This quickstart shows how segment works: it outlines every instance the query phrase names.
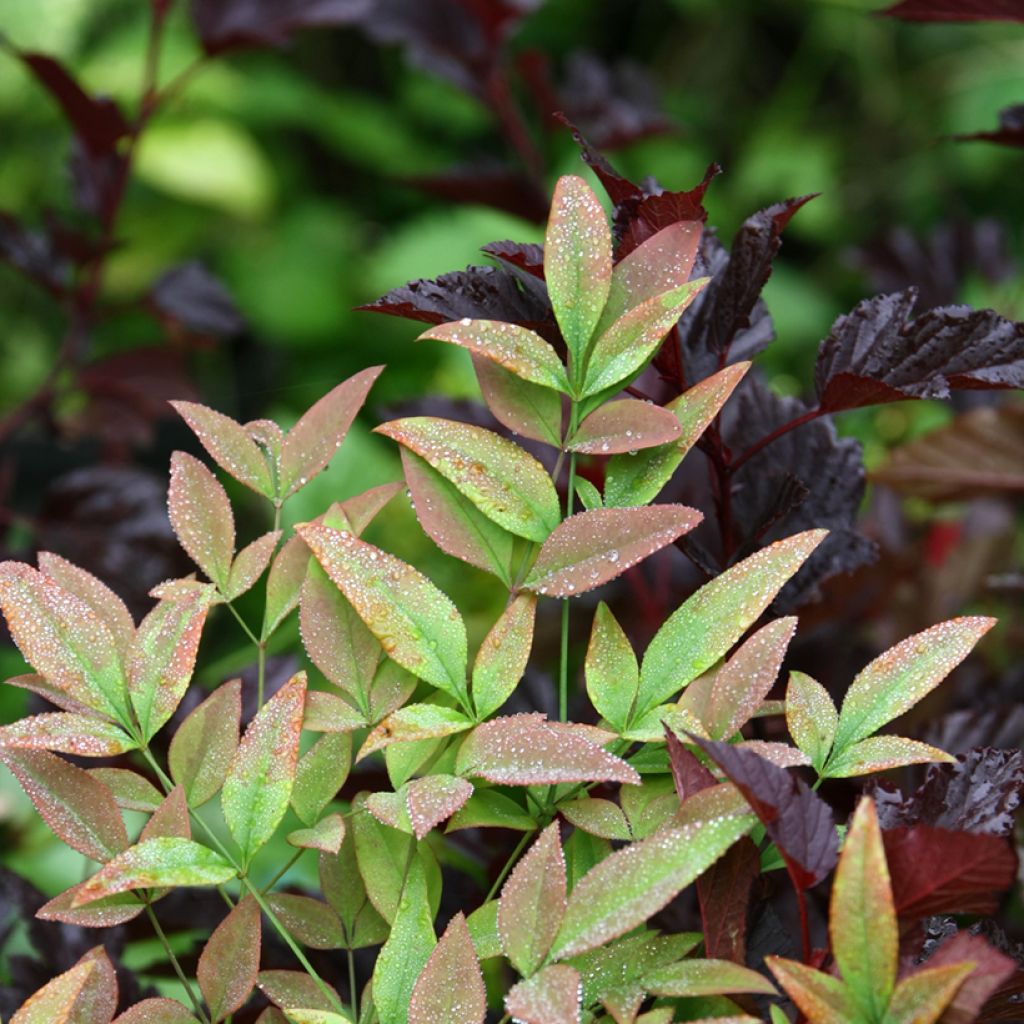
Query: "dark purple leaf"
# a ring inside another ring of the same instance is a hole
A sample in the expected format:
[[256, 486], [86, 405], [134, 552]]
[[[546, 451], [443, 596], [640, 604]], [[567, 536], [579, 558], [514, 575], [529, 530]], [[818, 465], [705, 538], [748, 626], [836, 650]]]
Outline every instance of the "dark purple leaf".
[[991, 310], [975, 310], [965, 306], [938, 307], [910, 319], [917, 295], [912, 288], [905, 292], [879, 296], [859, 303], [852, 312], [835, 320], [830, 335], [820, 345], [815, 374], [818, 399], [823, 410], [833, 411], [912, 398], [944, 399], [955, 389], [1024, 388], [1024, 323], [1010, 321]]
[[124, 179], [128, 168], [127, 157], [113, 149], [94, 152], [75, 135], [68, 161], [75, 202], [80, 209], [103, 223], [112, 223], [115, 212], [123, 197]]
[[191, 261], [166, 271], [152, 287], [150, 298], [159, 313], [179, 322], [187, 328], [201, 334], [230, 336], [242, 330], [244, 323], [227, 288], [198, 261]]
[[798, 776], [765, 760], [750, 750], [692, 736], [691, 740], [712, 759], [744, 796], [784, 858], [794, 884], [802, 889], [813, 887], [829, 874], [837, 862], [838, 842], [832, 810]]
[[760, 872], [760, 857], [756, 845], [745, 836], [697, 880], [697, 892], [701, 913], [706, 957], [726, 959], [743, 965], [746, 960], [746, 934], [751, 889]]
[[[1024, 146], [1024, 104], [1017, 104], [1001, 110], [999, 114], [999, 126], [995, 131], [961, 134], [953, 137], [958, 141], [987, 141], [1007, 146], [1018, 147]], [[1024, 13], [1020, 13], [1017, 19], [1024, 21]]]
[[919, 737], [924, 741], [954, 755], [964, 754], [976, 747], [1010, 748], [1024, 746], [1024, 703], [1004, 706], [996, 706], [986, 710], [964, 709], [951, 712], [930, 723]]
[[665, 733], [671, 771], [677, 795], [681, 804], [698, 792], [716, 785], [715, 778], [666, 725]]
[[546, 194], [540, 190], [535, 181], [520, 170], [498, 163], [482, 162], [454, 167], [438, 174], [405, 177], [401, 180], [428, 193], [456, 203], [475, 204], [493, 207], [534, 223], [543, 224], [547, 217], [549, 204]]
[[487, 244], [482, 247], [482, 251], [510, 265], [518, 268], [544, 281], [544, 269], [543, 264], [544, 252], [543, 245], [536, 243], [519, 243], [507, 240]]
[[932, 22], [1005, 20], [1010, 21], [1024, 21], [1024, 2], [1020, 0], [902, 0], [892, 6], [877, 13], [910, 21]]
[[67, 283], [69, 267], [66, 258], [60, 251], [51, 234], [31, 230], [11, 214], [0, 212], [0, 259], [52, 292], [60, 293]]

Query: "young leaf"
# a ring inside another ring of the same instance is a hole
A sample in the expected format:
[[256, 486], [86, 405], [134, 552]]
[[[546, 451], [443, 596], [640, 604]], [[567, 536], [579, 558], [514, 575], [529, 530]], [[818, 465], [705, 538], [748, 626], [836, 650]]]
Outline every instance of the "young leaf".
[[259, 969], [261, 941], [261, 920], [259, 906], [253, 898], [247, 897], [238, 903], [220, 923], [210, 936], [199, 959], [196, 975], [201, 990], [210, 1012], [211, 1021], [215, 1024], [242, 1007], [255, 986]]
[[441, 1021], [457, 1024], [484, 1024], [486, 1012], [486, 992], [477, 957], [464, 916], [461, 912], [452, 919], [416, 981], [410, 998], [408, 1024], [436, 1024]]
[[559, 929], [566, 906], [566, 865], [561, 845], [558, 822], [554, 822], [544, 830], [527, 853], [517, 864], [502, 888], [497, 914], [497, 928], [502, 950], [519, 973], [524, 976], [532, 975], [543, 963]]
[[223, 595], [227, 601], [233, 601], [253, 587], [266, 568], [273, 555], [281, 535], [281, 531], [274, 531], [265, 534], [253, 541], [240, 551], [233, 561], [228, 579], [223, 589]]
[[322, 736], [300, 759], [297, 766], [295, 781], [290, 798], [291, 805], [300, 819], [308, 825], [312, 824], [336, 795], [347, 779], [352, 764], [352, 742], [350, 734], [334, 733]]
[[478, 719], [485, 719], [502, 706], [515, 689], [524, 674], [533, 642], [537, 598], [529, 594], [519, 594], [510, 603], [485, 638], [477, 653], [472, 672], [472, 698]]
[[311, 558], [308, 548], [300, 536], [292, 535], [274, 557], [267, 580], [266, 607], [262, 635], [267, 638], [274, 632], [288, 614], [298, 605], [300, 592]]
[[559, 501], [553, 483], [542, 465], [516, 444], [485, 429], [460, 422], [431, 417], [413, 417], [388, 422], [375, 430], [390, 437], [422, 458], [457, 488], [486, 516], [509, 532], [541, 543], [560, 521]]
[[515, 985], [505, 997], [505, 1007], [514, 1020], [523, 1024], [578, 1024], [580, 1016], [581, 981], [579, 971], [566, 964], [556, 964], [546, 967], [535, 975]]
[[212, 472], [199, 460], [183, 452], [174, 452], [171, 461], [168, 507], [170, 520], [179, 541], [189, 556], [222, 592], [227, 589], [235, 548], [235, 528], [233, 512], [227, 493]]
[[763, 975], [730, 961], [707, 958], [703, 959], [686, 959], [650, 972], [644, 976], [644, 986], [651, 994], [678, 997], [694, 997], [710, 995], [751, 993], [767, 995], [777, 995], [776, 989]]
[[184, 792], [181, 786], [175, 786], [154, 812], [139, 835], [138, 842], [143, 842], [149, 839], [161, 837], [192, 838], [189, 812]]
[[590, 700], [599, 714], [621, 733], [626, 727], [638, 692], [639, 668], [631, 644], [606, 604], [601, 601], [594, 616], [592, 631], [585, 662], [586, 687]]
[[76, 1009], [85, 989], [97, 972], [98, 966], [95, 960], [83, 958], [69, 970], [55, 978], [31, 996], [12, 1016], [10, 1024], [78, 1024]]
[[235, 877], [236, 870], [217, 853], [193, 841], [180, 838], [164, 837], [151, 839], [130, 847], [110, 861], [98, 872], [81, 886], [73, 902], [72, 906], [83, 906], [95, 900], [133, 889], [217, 885]]
[[832, 749], [839, 718], [838, 712], [827, 690], [811, 677], [799, 672], [791, 672], [785, 700], [787, 727], [798, 748], [806, 754], [819, 774]]
[[460, 346], [481, 357], [491, 360], [523, 380], [557, 391], [568, 391], [568, 383], [564, 367], [550, 344], [537, 334], [518, 325], [501, 321], [464, 319], [434, 327], [420, 335], [418, 340], [434, 339]]
[[300, 849], [312, 849], [331, 854], [338, 854], [346, 834], [345, 819], [337, 813], [328, 815], [311, 827], [292, 831], [286, 837], [287, 844]]
[[955, 758], [943, 751], [922, 742], [891, 735], [884, 735], [867, 738], [854, 743], [833, 754], [821, 772], [823, 777], [836, 778], [857, 776], [913, 764], [937, 762], [954, 763]]
[[189, 805], [197, 808], [217, 794], [223, 784], [238, 746], [241, 714], [241, 679], [233, 679], [221, 685], [190, 713], [178, 728], [170, 743], [168, 759], [171, 778], [184, 788]]
[[297, 529], [336, 586], [342, 591], [392, 659], [417, 676], [460, 699], [465, 699], [467, 650], [465, 626], [453, 603], [424, 576], [407, 564], [387, 553], [355, 538], [351, 534], [319, 524], [307, 524]]
[[667, 619], [649, 645], [641, 669], [639, 698], [634, 718], [665, 700], [714, 664], [761, 614], [783, 586], [796, 572], [827, 534], [821, 530], [810, 530], [770, 545], [736, 565], [702, 587]]
[[949, 620], [906, 639], [877, 658], [858, 674], [846, 694], [840, 714], [833, 756], [855, 742], [869, 736], [879, 728], [908, 710], [934, 688], [966, 657], [977, 642], [995, 623], [995, 619], [984, 617], [969, 617]]
[[247, 864], [259, 848], [269, 840], [286, 812], [295, 778], [306, 688], [306, 674], [299, 672], [267, 702], [248, 726], [233, 758], [222, 791], [222, 806], [226, 822]]
[[109, 757], [135, 749], [139, 745], [119, 727], [94, 716], [74, 713], [55, 712], [35, 715], [0, 728], [0, 747], [47, 750], [87, 757]]
[[698, 525], [703, 515], [694, 509], [680, 505], [658, 505], [647, 507], [621, 509], [605, 508], [577, 513], [560, 524], [545, 541], [523, 586], [542, 595], [565, 597], [592, 589], [614, 578]]
[[557, 447], [561, 447], [562, 400], [558, 393], [548, 388], [525, 381], [489, 360], [474, 355], [472, 359], [484, 401], [497, 420], [514, 433]]
[[129, 845], [124, 823], [110, 790], [87, 772], [46, 751], [3, 748], [0, 752], [0, 759], [16, 777], [46, 823], [58, 838], [72, 848], [100, 863], [109, 861]]
[[567, 175], [560, 178], [555, 189], [544, 243], [544, 274], [555, 316], [570, 353], [570, 369], [575, 382], [581, 380], [588, 346], [609, 294], [612, 275], [611, 237], [605, 212], [593, 192], [582, 178]]
[[849, 1024], [858, 1017], [847, 988], [839, 979], [798, 962], [771, 955], [765, 957], [765, 962], [787, 994], [812, 1024]]
[[416, 703], [401, 707], [382, 721], [367, 737], [357, 756], [357, 761], [393, 743], [439, 738], [465, 731], [473, 727], [474, 721], [456, 710], [436, 705]]
[[180, 1003], [171, 998], [148, 998], [136, 1004], [117, 1017], [114, 1024], [199, 1024], [198, 1020]]
[[584, 509], [589, 510], [597, 509], [603, 507], [603, 500], [599, 491], [595, 485], [585, 478], [581, 476], [577, 476], [574, 482], [575, 491]]
[[586, 454], [601, 455], [632, 452], [668, 444], [679, 438], [681, 430], [679, 421], [670, 410], [636, 399], [622, 399], [607, 403], [586, 417], [567, 445], [568, 450]]
[[975, 966], [974, 962], [968, 962], [921, 969], [901, 980], [893, 993], [885, 1017], [887, 1024], [933, 1024], [939, 1019]]
[[383, 369], [381, 365], [364, 370], [340, 384], [317, 402], [305, 413], [286, 435], [281, 447], [279, 493], [282, 501], [298, 490], [310, 479], [324, 469], [344, 439], [357, 413], [362, 406], [371, 387]]
[[275, 492], [270, 470], [266, 459], [245, 428], [229, 417], [200, 404], [173, 400], [171, 404], [191, 428], [210, 456], [232, 477], [265, 497], [274, 498]]

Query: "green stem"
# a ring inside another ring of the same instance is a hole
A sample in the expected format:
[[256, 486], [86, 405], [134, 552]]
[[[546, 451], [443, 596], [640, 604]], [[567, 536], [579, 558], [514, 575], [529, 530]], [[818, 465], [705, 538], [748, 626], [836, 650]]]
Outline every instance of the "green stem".
[[490, 889], [485, 899], [485, 903], [491, 901], [495, 896], [513, 867], [531, 837], [532, 833], [526, 832], [522, 836], [496, 879]]
[[260, 645], [260, 640], [241, 617], [231, 602], [225, 602], [226, 606], [237, 621], [245, 633], [252, 643], [258, 646]]
[[[559, 688], [559, 718], [563, 723], [568, 719], [568, 675], [570, 612], [570, 598], [565, 598], [562, 605], [560, 651]], [[576, 452], [571, 452], [569, 458], [565, 515], [566, 519], [570, 517], [573, 511], [576, 470]], [[575, 401], [571, 403], [569, 428], [567, 437], [573, 437], [578, 427], [578, 407]]]
[[359, 1002], [353, 949], [349, 946], [347, 950], [348, 972], [350, 992], [352, 1007], [353, 1021], [358, 1021], [359, 1015]]
[[166, 936], [147, 897], [145, 901], [145, 910], [156, 935], [171, 965], [188, 995], [197, 1016], [204, 1022], [209, 1023], [209, 1019], [174, 953]]

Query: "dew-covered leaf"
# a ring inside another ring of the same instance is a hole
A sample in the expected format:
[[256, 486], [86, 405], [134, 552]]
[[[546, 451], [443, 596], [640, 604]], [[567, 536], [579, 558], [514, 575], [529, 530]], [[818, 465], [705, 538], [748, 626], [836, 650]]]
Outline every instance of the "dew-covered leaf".
[[101, 898], [134, 889], [188, 886], [210, 886], [220, 884], [235, 877], [236, 870], [217, 853], [196, 842], [180, 838], [162, 837], [148, 840], [130, 847], [119, 854], [82, 885], [73, 901], [73, 906], [82, 906]]
[[536, 824], [533, 818], [521, 805], [510, 797], [493, 788], [485, 788], [476, 790], [464, 806], [451, 818], [446, 831], [451, 832], [466, 828], [486, 828], [491, 827], [506, 828], [528, 832], [535, 830]]
[[553, 484], [542, 464], [513, 442], [481, 427], [433, 417], [412, 417], [393, 421], [377, 427], [376, 431], [390, 437], [422, 458], [466, 496], [486, 516], [509, 532], [541, 543], [560, 521], [559, 500]]
[[327, 733], [345, 733], [366, 727], [367, 723], [360, 713], [343, 698], [331, 692], [310, 690], [307, 694], [302, 729], [309, 731]]
[[273, 633], [288, 614], [298, 605], [300, 593], [311, 558], [308, 548], [301, 538], [295, 535], [288, 539], [273, 559], [267, 581], [265, 620], [263, 636], [268, 637]]
[[446, 774], [434, 774], [405, 784], [405, 800], [413, 832], [417, 839], [422, 840], [434, 826], [446, 820], [463, 806], [473, 793], [473, 786], [467, 780]]
[[98, 972], [95, 960], [83, 958], [70, 969], [52, 980], [32, 995], [12, 1016], [10, 1024], [78, 1024], [76, 1009], [86, 987]]
[[545, 541], [524, 583], [525, 587], [542, 595], [566, 597], [592, 589], [614, 578], [696, 526], [702, 519], [701, 513], [684, 505], [657, 505], [637, 508], [603, 508], [577, 513], [561, 523]]
[[144, 904], [138, 896], [129, 892], [94, 901], [82, 907], [75, 906], [74, 901], [80, 889], [85, 883], [81, 882], [64, 891], [41, 906], [34, 916], [45, 921], [56, 921], [81, 927], [110, 928], [134, 919], [144, 912]]
[[340, 920], [331, 906], [323, 901], [305, 896], [287, 893], [271, 893], [266, 898], [269, 905], [288, 931], [304, 946], [314, 949], [325, 950], [341, 948], [344, 944], [344, 937]]
[[299, 1007], [315, 1009], [330, 1012], [340, 1001], [334, 989], [324, 983], [327, 989], [333, 996], [333, 1002], [312, 978], [303, 971], [287, 970], [265, 970], [260, 972], [257, 978], [257, 986], [276, 1007]]
[[643, 505], [651, 502], [661, 491], [685, 456], [711, 423], [750, 367], [749, 362], [739, 362], [723, 369], [695, 385], [667, 405], [666, 409], [676, 417], [680, 426], [680, 433], [674, 442], [634, 454], [612, 456], [606, 467], [604, 496], [606, 505], [615, 506]]
[[581, 983], [579, 971], [566, 964], [555, 964], [546, 967], [533, 976], [515, 985], [505, 996], [505, 1005], [513, 1020], [526, 1024], [578, 1024], [580, 1017]]
[[881, 735], [857, 741], [841, 749], [831, 757], [822, 771], [823, 777], [838, 778], [858, 776], [914, 764], [938, 762], [955, 763], [955, 758], [940, 749], [922, 742], [891, 735]]
[[825, 530], [810, 530], [770, 545], [744, 560], [703, 586], [667, 619], [649, 645], [642, 664], [637, 712], [641, 713], [664, 701], [713, 665], [763, 612], [786, 582], [791, 578], [824, 538]]
[[114, 1024], [199, 1024], [198, 1019], [179, 1002], [171, 998], [155, 997], [138, 1002], [116, 1018]]
[[926, 967], [902, 979], [893, 992], [885, 1017], [887, 1024], [929, 1024], [938, 1021], [960, 987], [976, 967], [973, 962]]
[[9, 748], [0, 748], [0, 761], [7, 766], [19, 781], [40, 815], [56, 836], [73, 849], [99, 862], [109, 861], [128, 846], [128, 837], [121, 814], [109, 789], [89, 773], [46, 751]]
[[241, 550], [233, 561], [228, 579], [223, 590], [224, 597], [231, 602], [251, 589], [266, 569], [274, 552], [281, 535], [280, 531], [274, 531], [265, 534], [253, 541]]
[[838, 712], [828, 692], [819, 682], [801, 672], [792, 672], [789, 678], [785, 702], [787, 727], [798, 748], [808, 756], [815, 769], [820, 772], [831, 751], [838, 723]]
[[567, 445], [568, 450], [586, 454], [602, 455], [637, 451], [671, 443], [679, 437], [681, 429], [679, 421], [671, 411], [645, 401], [627, 398], [606, 403], [585, 418]]
[[626, 763], [580, 733], [579, 727], [565, 723], [547, 721], [542, 714], [532, 713], [497, 718], [476, 727], [459, 749], [456, 770], [461, 775], [481, 777], [495, 783], [507, 785], [531, 785], [548, 783], [613, 781], [625, 783], [639, 783], [639, 775]]
[[393, 743], [439, 738], [465, 731], [473, 727], [473, 720], [462, 713], [453, 709], [436, 705], [417, 703], [404, 706], [385, 718], [367, 737], [357, 756], [357, 761]]
[[222, 592], [226, 592], [235, 550], [235, 522], [228, 495], [213, 473], [199, 460], [183, 452], [174, 452], [171, 461], [168, 506], [170, 520], [179, 541], [189, 556]]
[[343, 593], [392, 659], [418, 677], [459, 698], [465, 698], [466, 684], [467, 644], [465, 625], [454, 604], [421, 573], [394, 556], [355, 538], [346, 531], [337, 531], [321, 524], [309, 524], [299, 527], [299, 532], [333, 582]]
[[437, 1024], [442, 1021], [452, 1024], [483, 1024], [487, 1008], [484, 982], [465, 918], [461, 912], [452, 919], [416, 981], [410, 998], [408, 1024]]
[[753, 815], [742, 814], [665, 831], [614, 852], [589, 871], [574, 887], [552, 951], [553, 957], [566, 957], [587, 951], [631, 930], [663, 907], [684, 888], [693, 882], [737, 840], [748, 832], [754, 823]]
[[197, 808], [217, 794], [225, 779], [232, 759], [238, 747], [241, 713], [241, 679], [233, 679], [221, 685], [197, 707], [191, 712], [178, 728], [170, 744], [168, 759], [170, 774], [175, 783], [182, 785], [191, 806]]
[[337, 794], [347, 779], [352, 763], [352, 737], [346, 733], [331, 733], [321, 737], [298, 761], [294, 785], [290, 797], [291, 805], [300, 819], [308, 826], [316, 821], [323, 810]]
[[261, 920], [259, 906], [253, 898], [247, 897], [239, 902], [219, 924], [208, 939], [199, 958], [196, 976], [214, 1024], [240, 1009], [244, 1004], [255, 986], [259, 969], [261, 942]]
[[544, 275], [555, 316], [570, 353], [570, 367], [575, 383], [581, 379], [589, 343], [600, 318], [610, 291], [612, 275], [611, 235], [605, 213], [595, 194], [581, 177], [567, 175], [559, 178], [554, 193], [544, 242]]
[[627, 841], [633, 838], [629, 824], [621, 808], [610, 800], [592, 797], [584, 797], [559, 804], [559, 812], [575, 827], [593, 835], [611, 840]]
[[247, 863], [258, 849], [269, 840], [286, 812], [295, 778], [306, 688], [306, 675], [300, 671], [263, 706], [249, 725], [232, 759], [223, 787], [221, 799], [225, 820]]
[[678, 997], [692, 997], [721, 994], [753, 993], [767, 995], [777, 994], [773, 985], [762, 975], [757, 972], [727, 960], [715, 959], [686, 959], [650, 972], [644, 976], [644, 986], [651, 994]]
[[186, 422], [215, 462], [232, 477], [265, 497], [272, 498], [275, 492], [270, 470], [266, 459], [248, 432], [236, 421], [208, 407], [196, 403], [181, 401], [174, 401], [170, 403]]
[[586, 687], [591, 702], [600, 715], [619, 731], [625, 729], [637, 696], [639, 679], [639, 668], [635, 654], [628, 639], [606, 604], [602, 601], [596, 610], [585, 662]]
[[509, 604], [480, 645], [472, 668], [472, 698], [478, 719], [485, 719], [504, 704], [523, 677], [532, 647], [537, 599], [532, 594], [519, 594]]
[[143, 842], [150, 839], [161, 837], [192, 838], [188, 807], [183, 789], [180, 785], [174, 787], [153, 813], [139, 835], [137, 842]]
[[94, 716], [72, 713], [54, 712], [31, 716], [0, 728], [0, 747], [47, 750], [87, 757], [109, 757], [135, 749], [139, 745], [118, 726]]
[[847, 1024], [858, 1018], [845, 984], [836, 977], [816, 970], [801, 963], [773, 955], [765, 956], [766, 964], [787, 994], [813, 1024]]
[[286, 836], [287, 844], [300, 849], [315, 849], [324, 853], [337, 854], [344, 840], [346, 830], [344, 817], [336, 812], [326, 816], [311, 827], [295, 830]]
[[371, 488], [339, 503], [355, 534], [360, 535], [390, 501], [403, 491], [404, 487], [400, 480]]
[[285, 437], [281, 448], [279, 490], [281, 499], [287, 498], [325, 468], [345, 437], [357, 413], [362, 406], [371, 387], [383, 369], [381, 365], [364, 370], [340, 384], [318, 401], [302, 416]]
[[562, 399], [558, 393], [548, 388], [525, 381], [489, 360], [474, 355], [472, 360], [484, 401], [497, 420], [514, 433], [557, 447], [561, 447]]
[[89, 769], [89, 774], [102, 783], [110, 790], [118, 807], [122, 809], [151, 813], [159, 806], [163, 799], [163, 794], [146, 778], [134, 771], [118, 768], [101, 767]]

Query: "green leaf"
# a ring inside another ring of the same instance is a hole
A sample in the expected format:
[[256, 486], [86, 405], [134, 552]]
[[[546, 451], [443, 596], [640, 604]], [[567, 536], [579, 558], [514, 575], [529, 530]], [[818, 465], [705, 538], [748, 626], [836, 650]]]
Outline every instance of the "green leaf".
[[816, 770], [820, 773], [832, 749], [839, 718], [836, 708], [828, 692], [819, 682], [801, 672], [791, 672], [785, 698], [787, 727], [798, 748], [807, 754]]
[[975, 962], [965, 962], [918, 970], [903, 979], [895, 988], [884, 1019], [884, 1024], [935, 1024], [952, 1001], [958, 990], [975, 968]]
[[491, 360], [523, 380], [558, 391], [568, 392], [568, 382], [564, 368], [554, 348], [538, 334], [516, 324], [492, 320], [474, 320], [466, 318], [458, 321], [438, 325], [421, 334], [417, 340], [438, 340], [459, 346], [481, 357]]
[[295, 779], [306, 686], [306, 674], [301, 672], [295, 675], [262, 707], [249, 725], [232, 760], [222, 791], [222, 807], [228, 827], [242, 852], [244, 863], [248, 864], [257, 850], [269, 840], [286, 812]]
[[497, 827], [529, 832], [537, 827], [533, 817], [525, 811], [522, 806], [510, 797], [493, 788], [477, 788], [468, 801], [450, 820], [447, 831], [450, 832], [465, 828], [476, 828]]
[[727, 960], [713, 959], [687, 959], [652, 971], [644, 975], [644, 986], [651, 994], [678, 997], [693, 997], [710, 995], [752, 993], [768, 995], [778, 995], [776, 989], [764, 976], [757, 972]]
[[325, 902], [305, 896], [286, 893], [271, 893], [266, 898], [269, 905], [288, 931], [303, 945], [309, 948], [323, 950], [342, 948], [345, 944], [341, 922], [333, 908]]
[[118, 807], [123, 809], [153, 813], [163, 800], [163, 794], [147, 779], [133, 771], [126, 769], [101, 767], [88, 770], [88, 774], [105, 785], [111, 792]]
[[837, 778], [858, 776], [918, 763], [941, 763], [956, 764], [956, 758], [940, 749], [922, 742], [896, 736], [885, 735], [868, 738], [849, 745], [830, 758], [822, 773], [824, 777]]
[[344, 784], [349, 774], [352, 762], [352, 737], [346, 733], [331, 733], [321, 737], [299, 760], [294, 784], [290, 798], [291, 805], [300, 819], [307, 825], [311, 825], [335, 796]]
[[116, 1018], [114, 1024], [199, 1024], [198, 1020], [180, 1003], [173, 999], [156, 997], [143, 1000], [130, 1008]]
[[765, 957], [765, 962], [787, 994], [812, 1024], [848, 1024], [859, 1019], [845, 985], [839, 979], [794, 961], [770, 955]]
[[256, 983], [259, 967], [261, 943], [261, 918], [259, 906], [253, 898], [247, 896], [233, 908], [212, 933], [199, 958], [196, 976], [214, 1024], [240, 1009], [247, 1000]]
[[577, 477], [574, 483], [576, 494], [584, 508], [587, 510], [597, 509], [603, 507], [603, 501], [600, 493], [596, 487], [588, 480], [582, 477]]
[[621, 808], [610, 800], [602, 798], [584, 797], [559, 804], [558, 809], [570, 824], [592, 835], [611, 840], [628, 841], [634, 839], [629, 825]]
[[268, 638], [298, 604], [300, 592], [311, 558], [308, 548], [300, 537], [293, 535], [280, 549], [272, 562], [267, 582], [263, 637]]
[[331, 854], [337, 854], [341, 847], [346, 833], [345, 820], [340, 814], [333, 813], [326, 816], [310, 828], [296, 830], [286, 835], [286, 840], [289, 845], [301, 849], [312, 849]]
[[502, 951], [497, 928], [498, 900], [489, 900], [470, 914], [466, 921], [467, 927], [477, 956], [480, 960], [498, 957], [502, 955]]
[[570, 370], [574, 383], [582, 379], [589, 343], [603, 310], [610, 291], [612, 275], [611, 237], [605, 212], [594, 193], [581, 177], [567, 175], [559, 178], [554, 193], [545, 237], [544, 254], [544, 275], [557, 322], [570, 352]]
[[357, 761], [393, 743], [408, 742], [444, 737], [468, 730], [473, 727], [474, 721], [458, 711], [437, 705], [418, 703], [404, 706], [385, 718], [367, 737], [357, 756]]
[[581, 980], [578, 970], [566, 964], [555, 964], [544, 968], [535, 975], [515, 985], [506, 996], [504, 1005], [515, 1021], [522, 1021], [526, 1024], [578, 1024], [580, 1017]]
[[606, 604], [601, 601], [594, 616], [593, 625], [585, 662], [586, 688], [592, 704], [601, 716], [620, 733], [624, 730], [628, 722], [638, 693], [639, 669], [636, 657], [629, 640]]
[[118, 893], [134, 889], [215, 885], [223, 883], [235, 877], [236, 870], [217, 853], [196, 842], [180, 838], [162, 837], [150, 839], [130, 847], [110, 861], [96, 874], [82, 885], [72, 905], [79, 906]]
[[483, 428], [459, 422], [431, 417], [412, 417], [393, 421], [377, 427], [376, 431], [390, 437], [422, 458], [457, 488], [486, 516], [511, 533], [541, 543], [561, 519], [557, 492], [543, 465], [513, 442]]
[[587, 951], [631, 930], [663, 907], [685, 887], [693, 882], [737, 840], [753, 827], [755, 820], [751, 814], [717, 819], [666, 831], [612, 853], [584, 876], [573, 889], [551, 956], [562, 958]]
[[350, 1016], [333, 1011], [298, 1008], [289, 1008], [285, 1010], [286, 1017], [294, 1024], [352, 1024]]
[[995, 619], [984, 617], [966, 617], [949, 620], [908, 638], [882, 654], [858, 674], [846, 694], [840, 713], [833, 756], [851, 744], [866, 737], [913, 706], [940, 683], [968, 654], [981, 637], [995, 624]]
[[865, 797], [860, 800], [849, 827], [835, 875], [830, 906], [830, 934], [835, 960], [852, 999], [868, 1019], [881, 1021], [895, 985], [898, 953], [898, 929], [884, 847], [873, 800]]
[[639, 450], [666, 445], [680, 436], [680, 423], [670, 410], [636, 399], [629, 398], [608, 402], [586, 417], [568, 443], [567, 450], [586, 454], [607, 455], [618, 453], [635, 453]]
[[665, 407], [676, 416], [681, 427], [679, 437], [672, 443], [638, 452], [634, 455], [615, 455], [607, 462], [605, 477], [605, 503], [610, 506], [632, 506], [648, 504], [659, 494], [685, 456], [711, 423], [749, 368], [750, 362], [739, 362], [724, 369], [694, 386]]
[[253, 541], [240, 551], [233, 561], [227, 582], [222, 591], [226, 600], [233, 601], [252, 588], [266, 569], [281, 537], [281, 531], [271, 531]]
[[496, 419], [515, 434], [524, 436], [560, 448], [561, 442], [562, 400], [558, 393], [548, 388], [525, 381], [492, 362], [474, 355], [472, 359], [483, 398]]
[[748, 627], [756, 620], [824, 538], [827, 530], [809, 530], [770, 545], [736, 565], [702, 587], [668, 618], [650, 643], [643, 660], [635, 717], [664, 701], [705, 671], [724, 655]]
[[70, 969], [52, 980], [28, 999], [12, 1016], [9, 1024], [79, 1024], [75, 1011], [86, 987], [97, 971], [97, 965], [94, 960], [84, 958]]
[[486, 995], [483, 978], [465, 917], [460, 911], [450, 922], [416, 981], [410, 1000], [408, 1024], [437, 1024], [442, 1021], [454, 1024], [484, 1024], [487, 1006]]
[[472, 670], [472, 696], [478, 720], [485, 719], [504, 704], [513, 692], [524, 674], [532, 647], [537, 598], [530, 594], [519, 594], [512, 600], [485, 638], [478, 651]]
[[102, 719], [88, 715], [62, 712], [52, 712], [32, 716], [0, 728], [0, 747], [47, 750], [87, 757], [109, 757], [135, 749], [139, 745], [119, 727]]
[[363, 717], [350, 703], [340, 696], [326, 691], [310, 690], [307, 694], [302, 728], [308, 731], [326, 733], [349, 733], [366, 727], [367, 723]]
[[168, 759], [171, 778], [183, 787], [190, 806], [197, 808], [217, 794], [223, 784], [238, 746], [241, 714], [241, 679], [233, 679], [221, 685], [190, 713], [178, 728], [170, 744]]
[[340, 1001], [332, 988], [327, 986], [334, 998], [333, 1003], [312, 977], [302, 971], [282, 970], [266, 970], [259, 973], [256, 985], [276, 1007], [300, 1007], [330, 1012], [335, 1005], [340, 1005]]
[[235, 549], [235, 524], [231, 505], [227, 493], [212, 472], [199, 460], [183, 452], [174, 452], [171, 461], [168, 507], [171, 524], [180, 543], [190, 557], [222, 592], [226, 592]]
[[356, 800], [356, 811], [349, 820], [360, 874], [370, 901], [387, 923], [393, 923], [402, 890], [403, 869], [410, 854], [411, 836], [381, 824], [365, 807], [365, 801]]
[[390, 657], [418, 677], [468, 703], [466, 688], [467, 644], [465, 625], [454, 604], [423, 575], [400, 559], [355, 538], [346, 531], [338, 531], [320, 524], [307, 524], [297, 528], [332, 581], [342, 591]]

